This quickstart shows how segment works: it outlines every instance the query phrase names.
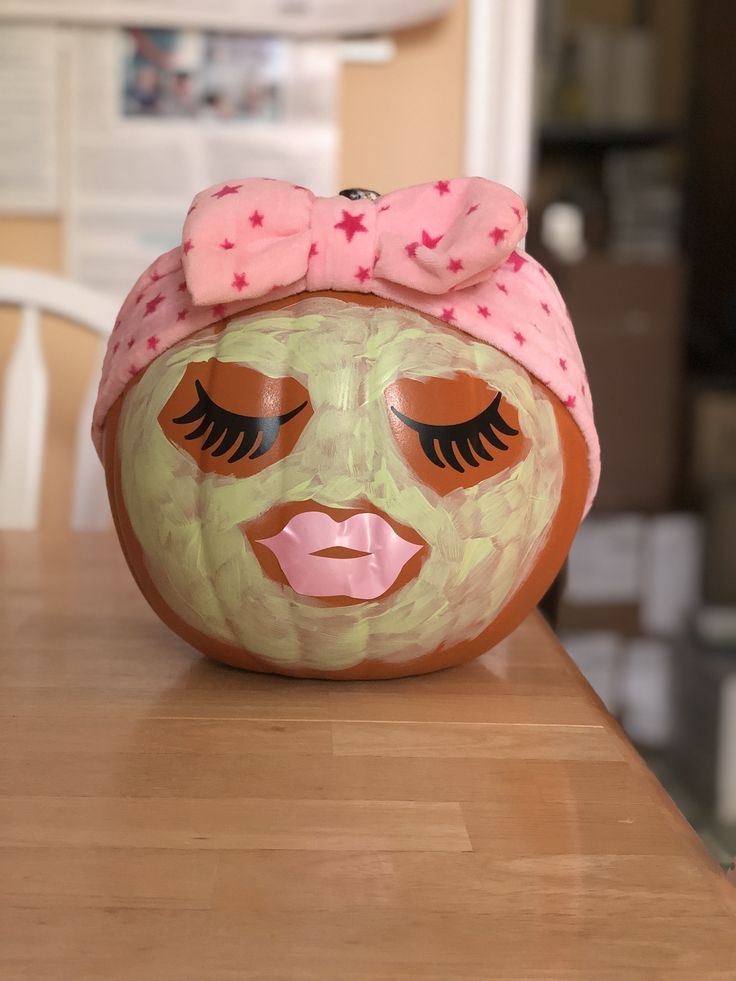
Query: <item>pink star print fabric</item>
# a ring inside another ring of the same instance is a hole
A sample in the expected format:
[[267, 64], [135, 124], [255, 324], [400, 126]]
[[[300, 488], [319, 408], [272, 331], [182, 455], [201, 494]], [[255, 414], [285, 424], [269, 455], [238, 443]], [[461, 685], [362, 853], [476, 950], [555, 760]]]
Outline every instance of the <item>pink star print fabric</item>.
[[570, 412], [586, 440], [589, 452], [589, 508], [597, 487], [600, 469], [599, 447], [584, 367], [566, 307], [555, 285], [542, 266], [518, 247], [528, 227], [524, 202], [510, 189], [482, 178], [441, 180], [392, 192], [373, 201], [315, 197], [308, 189], [277, 180], [250, 178], [218, 184], [197, 194], [185, 218], [182, 245], [161, 256], [143, 273], [122, 306], [108, 345], [93, 422], [93, 439], [99, 452], [106, 413], [131, 379], [162, 352], [201, 328], [269, 300], [325, 289], [369, 293], [408, 306], [454, 326], [510, 355], [553, 391]]

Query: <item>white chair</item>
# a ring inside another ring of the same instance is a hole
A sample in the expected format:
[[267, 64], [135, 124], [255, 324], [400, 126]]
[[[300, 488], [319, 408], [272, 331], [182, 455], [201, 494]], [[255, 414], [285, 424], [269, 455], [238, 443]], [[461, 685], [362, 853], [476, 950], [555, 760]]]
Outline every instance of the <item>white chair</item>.
[[41, 346], [40, 313], [45, 312], [59, 316], [90, 330], [100, 338], [98, 359], [90, 388], [85, 398], [77, 428], [71, 525], [75, 529], [97, 529], [106, 527], [110, 521], [103, 472], [90, 440], [91, 417], [105, 345], [117, 315], [117, 302], [106, 295], [56, 276], [27, 269], [0, 266], [0, 306], [15, 306], [21, 309], [20, 331], [5, 374], [0, 409], [0, 528], [31, 529], [37, 526], [40, 505], [47, 404], [47, 375]]

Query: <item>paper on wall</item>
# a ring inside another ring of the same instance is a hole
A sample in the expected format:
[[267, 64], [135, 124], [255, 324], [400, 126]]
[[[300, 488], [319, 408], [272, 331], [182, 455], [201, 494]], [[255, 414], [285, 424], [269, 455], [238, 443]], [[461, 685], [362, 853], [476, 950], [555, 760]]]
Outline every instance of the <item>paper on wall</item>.
[[0, 211], [7, 213], [36, 214], [53, 213], [58, 210], [57, 117], [56, 87], [59, 74], [57, 33], [52, 27], [5, 25], [0, 33]]
[[67, 253], [69, 275], [122, 298], [145, 266], [163, 252], [180, 243], [183, 218], [194, 194], [208, 185], [233, 178], [269, 176], [308, 186], [321, 195], [335, 192], [337, 149], [336, 94], [338, 86], [339, 54], [337, 45], [326, 41], [297, 41], [261, 35], [230, 35], [174, 30], [79, 29], [75, 33], [72, 56], [72, 121]]

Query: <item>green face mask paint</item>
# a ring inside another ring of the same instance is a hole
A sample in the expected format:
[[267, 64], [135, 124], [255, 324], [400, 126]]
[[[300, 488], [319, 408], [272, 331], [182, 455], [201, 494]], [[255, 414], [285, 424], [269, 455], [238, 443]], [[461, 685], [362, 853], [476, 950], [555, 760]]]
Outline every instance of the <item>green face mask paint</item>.
[[[340, 670], [366, 660], [401, 665], [432, 651], [472, 640], [495, 618], [534, 568], [561, 499], [564, 466], [553, 404], [520, 365], [488, 345], [454, 331], [440, 329], [416, 311], [365, 306], [314, 296], [277, 311], [245, 315], [230, 322], [220, 334], [190, 338], [158, 357], [124, 399], [118, 437], [123, 500], [151, 578], [165, 603], [190, 626], [210, 637], [247, 649], [272, 664], [274, 668]], [[365, 504], [426, 543], [412, 578], [401, 587], [362, 601], [336, 605], [303, 593], [269, 575], [244, 529], [278, 505], [294, 506], [310, 500], [327, 509], [359, 509]], [[244, 366], [270, 378], [294, 378], [307, 390], [312, 412], [292, 450], [249, 477], [203, 473], [190, 453], [169, 439], [157, 420], [192, 363], [212, 360]], [[528, 450], [516, 463], [473, 485], [441, 494], [417, 477], [394, 435], [384, 392], [398, 380], [452, 379], [460, 374], [483, 380], [515, 409]]]

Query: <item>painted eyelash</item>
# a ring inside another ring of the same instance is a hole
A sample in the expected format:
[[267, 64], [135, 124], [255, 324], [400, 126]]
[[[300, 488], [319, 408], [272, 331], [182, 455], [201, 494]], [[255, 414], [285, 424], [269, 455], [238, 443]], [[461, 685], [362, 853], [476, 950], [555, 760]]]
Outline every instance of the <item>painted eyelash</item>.
[[[500, 451], [508, 450], [508, 445], [502, 441], [498, 433], [511, 437], [518, 435], [519, 431], [513, 428], [503, 420], [499, 408], [502, 397], [500, 391], [490, 405], [474, 418], [466, 422], [453, 425], [429, 425], [410, 419], [392, 406], [391, 410], [401, 422], [418, 433], [421, 447], [428, 459], [436, 466], [444, 469], [448, 465], [459, 473], [465, 473], [465, 469], [458, 459], [454, 448], [469, 466], [474, 468], [479, 466], [478, 458], [491, 462], [494, 458], [481, 441], [481, 436], [490, 444]], [[435, 444], [439, 445], [444, 461], [438, 455]]]
[[[234, 453], [227, 459], [227, 463], [234, 463], [246, 456], [251, 460], [261, 457], [273, 446], [281, 426], [288, 422], [306, 407], [307, 401], [291, 411], [280, 416], [268, 417], [253, 417], [242, 415], [223, 409], [212, 400], [198, 379], [194, 381], [198, 400], [193, 408], [183, 415], [172, 420], [175, 424], [186, 425], [199, 422], [198, 427], [183, 437], [187, 440], [194, 440], [203, 437], [210, 430], [200, 449], [207, 450], [217, 446], [212, 452], [213, 457], [224, 456], [241, 440]], [[257, 448], [253, 450], [260, 434], [261, 440]]]

